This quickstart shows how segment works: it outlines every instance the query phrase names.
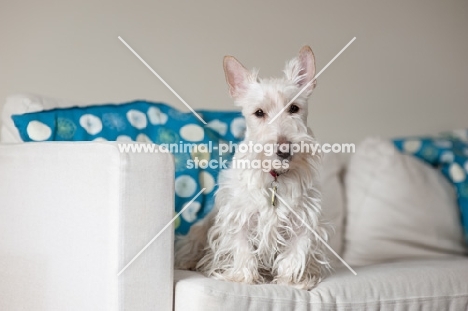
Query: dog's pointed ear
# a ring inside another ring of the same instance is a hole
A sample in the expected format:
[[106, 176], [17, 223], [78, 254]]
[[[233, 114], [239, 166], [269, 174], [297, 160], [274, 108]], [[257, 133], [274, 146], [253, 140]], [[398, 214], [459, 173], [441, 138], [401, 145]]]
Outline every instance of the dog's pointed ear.
[[316, 79], [311, 83], [315, 76], [315, 58], [312, 50], [309, 46], [305, 46], [301, 48], [298, 56], [287, 63], [284, 71], [287, 79], [294, 81], [300, 88], [304, 87], [309, 84], [306, 90], [308, 96], [316, 86]]
[[250, 73], [237, 59], [232, 56], [224, 56], [223, 64], [226, 80], [229, 87], [229, 92], [232, 98], [236, 99], [244, 95], [248, 88]]

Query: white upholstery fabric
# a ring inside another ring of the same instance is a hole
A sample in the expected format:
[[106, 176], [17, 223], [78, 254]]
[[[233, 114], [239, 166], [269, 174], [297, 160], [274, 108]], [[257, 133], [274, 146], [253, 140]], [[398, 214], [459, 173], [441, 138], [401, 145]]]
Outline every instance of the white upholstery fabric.
[[430, 258], [452, 254], [462, 254], [466, 251], [455, 194], [452, 186], [438, 170], [430, 167], [412, 156], [399, 153], [391, 142], [379, 139], [367, 139], [356, 147], [357, 153], [351, 158], [345, 180], [348, 212], [344, 258], [351, 266], [372, 264], [392, 260], [414, 258]]
[[[117, 273], [173, 216], [174, 181], [173, 160], [168, 154], [119, 154], [115, 143], [29, 143], [20, 145], [0, 145], [0, 310], [172, 310], [173, 270], [173, 229], [169, 228], [118, 278]], [[388, 144], [373, 140], [358, 147], [358, 154], [353, 157], [347, 179], [347, 196], [350, 201], [350, 217], [347, 221], [347, 250], [345, 257], [359, 274], [355, 277], [345, 268], [339, 270], [310, 292], [274, 285], [248, 285], [212, 280], [194, 272], [176, 270], [175, 310], [237, 310], [393, 310], [468, 310], [468, 258], [443, 257], [445, 253], [463, 254], [464, 250], [453, 191], [440, 174], [410, 157], [397, 154]], [[325, 155], [322, 177], [323, 213], [334, 226], [336, 231], [329, 243], [336, 252], [342, 253], [345, 205], [342, 186], [339, 177], [341, 163], [336, 155]], [[62, 107], [79, 106], [79, 103], [30, 95], [16, 95], [8, 97], [2, 117], [1, 142], [22, 142], [11, 119], [11, 115]], [[439, 258], [378, 264], [365, 267], [354, 266], [401, 258], [434, 256]]]
[[84, 104], [66, 100], [55, 99], [31, 94], [17, 94], [7, 97], [2, 114], [2, 128], [0, 129], [1, 141], [7, 143], [16, 143], [22, 141], [18, 131], [15, 126], [11, 116], [15, 114], [21, 114], [30, 112], [34, 112], [51, 109], [59, 107], [65, 107], [80, 106]]
[[[321, 181], [322, 201], [322, 211], [324, 219], [327, 222], [333, 227], [333, 231], [330, 233], [329, 244], [332, 249], [340, 255], [342, 254], [344, 234], [344, 222], [346, 210], [345, 211], [344, 190], [341, 178], [341, 173], [343, 169], [343, 165], [340, 157], [338, 154], [330, 153], [324, 155], [322, 163]], [[337, 259], [330, 253], [330, 258], [335, 266], [338, 263]]]
[[118, 278], [117, 273], [172, 219], [174, 211], [174, 166], [172, 157], [168, 154], [121, 154], [115, 143], [54, 143], [0, 144], [0, 310], [172, 310], [173, 250], [173, 229], [169, 228]]
[[323, 311], [332, 310], [425, 311], [439, 310], [450, 311], [468, 310], [468, 258], [453, 257], [435, 260], [426, 260], [397, 262], [357, 268], [357, 277], [346, 269], [341, 269], [330, 277], [326, 279], [310, 292], [296, 289], [292, 287], [273, 285], [250, 285], [220, 281], [207, 278], [196, 272], [175, 270], [175, 311], [222, 311], [292, 311], [319, 310]]

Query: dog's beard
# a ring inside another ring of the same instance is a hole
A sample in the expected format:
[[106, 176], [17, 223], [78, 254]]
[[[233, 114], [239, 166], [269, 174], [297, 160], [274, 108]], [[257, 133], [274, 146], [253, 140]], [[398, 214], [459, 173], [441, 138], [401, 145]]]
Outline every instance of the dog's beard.
[[[276, 139], [257, 139], [248, 137], [241, 143], [247, 146], [263, 146], [262, 152], [255, 152], [254, 148], [250, 148], [246, 151], [239, 147], [235, 155], [235, 159], [252, 163], [256, 162], [261, 164], [261, 168], [253, 168], [253, 170], [258, 170], [260, 174], [274, 172], [278, 175], [284, 174], [290, 172], [296, 172], [307, 175], [310, 170], [316, 171], [320, 158], [320, 154], [318, 154], [316, 149], [318, 144], [315, 138], [307, 133], [303, 134], [297, 134], [293, 137], [288, 138], [291, 142], [290, 148], [291, 156], [285, 159], [278, 156], [277, 153], [279, 147]], [[276, 166], [271, 164], [276, 163]]]

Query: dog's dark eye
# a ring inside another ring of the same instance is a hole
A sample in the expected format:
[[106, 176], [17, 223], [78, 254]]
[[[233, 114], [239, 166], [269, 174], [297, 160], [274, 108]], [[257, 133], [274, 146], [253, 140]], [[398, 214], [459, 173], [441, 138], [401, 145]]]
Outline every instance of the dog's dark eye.
[[290, 114], [297, 113], [299, 111], [299, 107], [297, 105], [293, 104], [291, 104], [289, 108], [289, 112]]
[[262, 109], [259, 109], [254, 113], [256, 117], [261, 118], [263, 118], [265, 114]]

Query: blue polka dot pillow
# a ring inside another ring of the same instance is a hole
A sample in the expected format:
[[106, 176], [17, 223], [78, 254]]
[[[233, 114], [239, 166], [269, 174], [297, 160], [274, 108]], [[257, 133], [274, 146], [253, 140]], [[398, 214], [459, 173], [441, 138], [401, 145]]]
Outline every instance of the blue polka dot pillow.
[[468, 243], [468, 148], [468, 129], [443, 133], [437, 137], [422, 137], [399, 139], [394, 140], [395, 146], [403, 152], [413, 155], [431, 165], [440, 169], [442, 172], [455, 187], [457, 194], [458, 204], [460, 208], [461, 220], [464, 230], [465, 239]]
[[240, 142], [243, 138], [245, 127], [245, 122], [240, 112], [225, 112], [201, 110], [196, 112], [207, 122], [206, 126], [191, 112], [183, 113], [166, 104], [143, 101], [135, 101], [131, 103], [99, 105], [84, 107], [60, 108], [38, 112], [16, 115], [12, 117], [23, 141], [96, 141], [100, 140], [119, 141], [136, 141], [160, 144], [188, 144], [208, 145], [211, 141], [213, 152], [209, 153], [202, 149], [186, 153], [180, 152], [174, 153], [175, 163], [175, 204], [177, 213], [203, 188], [207, 188], [182, 214], [175, 224], [177, 233], [186, 234], [192, 224], [202, 218], [212, 209], [214, 201], [213, 195], [216, 190], [216, 181], [219, 172], [219, 168], [188, 166], [187, 161], [197, 158], [201, 161], [213, 159], [229, 161], [232, 157], [232, 153], [221, 153], [216, 149], [220, 142]]

